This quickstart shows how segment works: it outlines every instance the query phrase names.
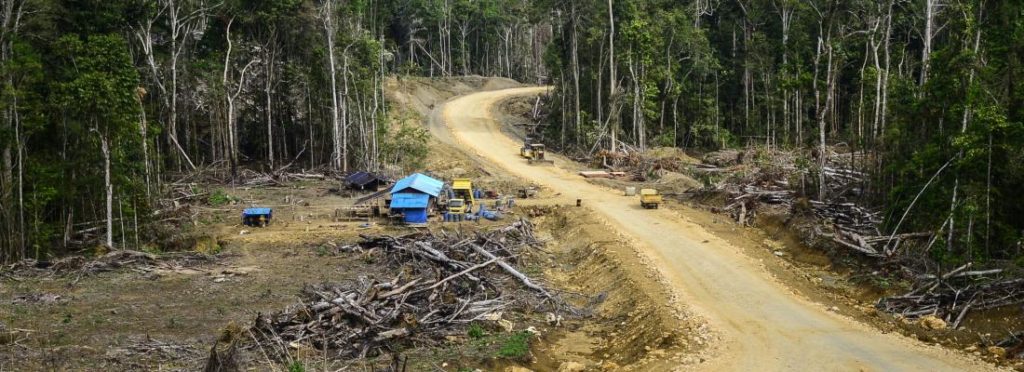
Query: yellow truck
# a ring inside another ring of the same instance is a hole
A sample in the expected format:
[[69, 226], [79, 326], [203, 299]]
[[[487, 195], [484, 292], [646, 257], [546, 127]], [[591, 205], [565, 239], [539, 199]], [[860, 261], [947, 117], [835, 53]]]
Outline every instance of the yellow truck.
[[475, 199], [473, 193], [473, 189], [471, 180], [466, 178], [457, 178], [452, 181], [453, 196], [448, 203], [448, 209], [449, 213], [458, 214], [463, 214], [472, 211], [472, 209], [475, 204]]
[[657, 190], [653, 189], [642, 189], [640, 192], [641, 202], [641, 206], [646, 209], [657, 209], [663, 200], [662, 195], [659, 194]]

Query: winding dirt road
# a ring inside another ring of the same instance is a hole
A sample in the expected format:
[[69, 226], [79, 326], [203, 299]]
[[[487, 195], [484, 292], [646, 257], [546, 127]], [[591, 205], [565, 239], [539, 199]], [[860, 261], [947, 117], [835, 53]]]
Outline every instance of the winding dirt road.
[[[569, 200], [582, 199], [584, 206], [629, 238], [665, 278], [682, 299], [709, 322], [723, 337], [715, 357], [700, 366], [709, 370], [734, 370], [757, 371], [782, 370], [818, 371], [822, 370], [933, 371], [992, 370], [992, 365], [969, 359], [936, 346], [929, 346], [894, 334], [882, 334], [875, 329], [831, 312], [794, 294], [779, 284], [754, 260], [740, 252], [738, 248], [713, 235], [676, 212], [667, 209], [643, 210], [635, 198], [622, 196], [620, 192], [589, 183], [577, 175], [560, 167], [532, 167], [517, 155], [520, 142], [504, 134], [491, 112], [497, 102], [511, 97], [541, 93], [546, 88], [518, 88], [473, 94], [454, 99], [439, 109], [448, 132], [441, 134], [461, 144], [463, 148], [505, 171], [549, 188]], [[566, 164], [567, 159], [555, 157], [556, 164]]]

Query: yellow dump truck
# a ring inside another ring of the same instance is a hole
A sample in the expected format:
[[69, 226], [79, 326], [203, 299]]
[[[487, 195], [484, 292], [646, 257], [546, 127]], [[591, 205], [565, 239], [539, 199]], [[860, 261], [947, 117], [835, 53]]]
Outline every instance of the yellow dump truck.
[[473, 189], [471, 180], [466, 178], [457, 178], [452, 181], [452, 186], [453, 196], [449, 201], [448, 207], [449, 213], [460, 214], [470, 212], [475, 204], [475, 199], [473, 193]]
[[662, 195], [659, 194], [657, 190], [653, 189], [642, 189], [640, 192], [641, 202], [641, 206], [646, 209], [657, 209], [663, 200]]

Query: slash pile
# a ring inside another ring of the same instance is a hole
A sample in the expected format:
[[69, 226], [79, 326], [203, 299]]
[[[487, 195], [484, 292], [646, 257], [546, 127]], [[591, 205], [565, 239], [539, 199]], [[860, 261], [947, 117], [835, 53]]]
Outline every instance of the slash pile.
[[168, 269], [197, 266], [215, 262], [215, 257], [193, 252], [186, 252], [166, 253], [159, 256], [144, 252], [129, 250], [115, 250], [96, 258], [88, 258], [84, 256], [71, 256], [50, 261], [42, 261], [31, 259], [27, 259], [5, 266], [0, 266], [0, 277], [7, 276], [17, 279], [23, 277], [64, 276], [74, 276], [81, 277], [121, 269], [129, 269], [142, 273], [146, 273], [156, 269]]
[[378, 277], [362, 278], [354, 283], [309, 286], [304, 290], [302, 303], [275, 314], [257, 316], [252, 332], [258, 343], [274, 345], [273, 349], [306, 346], [335, 353], [337, 357], [364, 357], [383, 354], [395, 343], [427, 345], [440, 343], [448, 335], [461, 333], [461, 326], [479, 320], [500, 318], [500, 312], [515, 309], [556, 312], [567, 310], [567, 305], [512, 265], [521, 262], [529, 249], [539, 249], [541, 244], [534, 236], [529, 222], [523, 220], [489, 232], [470, 235], [426, 232], [400, 236], [363, 237], [363, 241], [339, 250], [383, 259], [385, 268]]
[[978, 270], [969, 270], [973, 264], [968, 263], [941, 275], [919, 275], [913, 288], [906, 294], [884, 298], [879, 301], [878, 307], [883, 310], [910, 318], [914, 318], [926, 315], [933, 315], [950, 323], [952, 328], [958, 328], [969, 311], [989, 309], [1024, 303], [1024, 278], [1007, 278], [999, 279], [990, 277], [1004, 274], [1002, 269]]

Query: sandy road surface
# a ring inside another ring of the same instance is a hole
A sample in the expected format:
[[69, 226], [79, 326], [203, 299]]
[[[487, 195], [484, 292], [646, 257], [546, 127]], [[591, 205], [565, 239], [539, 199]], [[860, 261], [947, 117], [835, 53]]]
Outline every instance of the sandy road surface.
[[[709, 321], [723, 336], [715, 357], [700, 366], [710, 370], [743, 370], [747, 371], [790, 370], [810, 371], [829, 370], [915, 371], [988, 370], [994, 368], [984, 362], [972, 360], [938, 347], [925, 345], [900, 336], [883, 334], [872, 328], [827, 311], [822, 305], [808, 302], [775, 282], [757, 262], [741, 253], [738, 249], [671, 210], [643, 210], [635, 197], [625, 197], [619, 192], [591, 184], [571, 172], [559, 167], [531, 166], [518, 156], [520, 142], [504, 134], [491, 114], [494, 104], [510, 96], [538, 94], [544, 88], [519, 88], [473, 94], [454, 99], [440, 109], [450, 138], [482, 159], [515, 175], [535, 182], [562, 194], [567, 200], [582, 199], [584, 205], [634, 242], [686, 302]], [[568, 160], [555, 157], [556, 165]]]

